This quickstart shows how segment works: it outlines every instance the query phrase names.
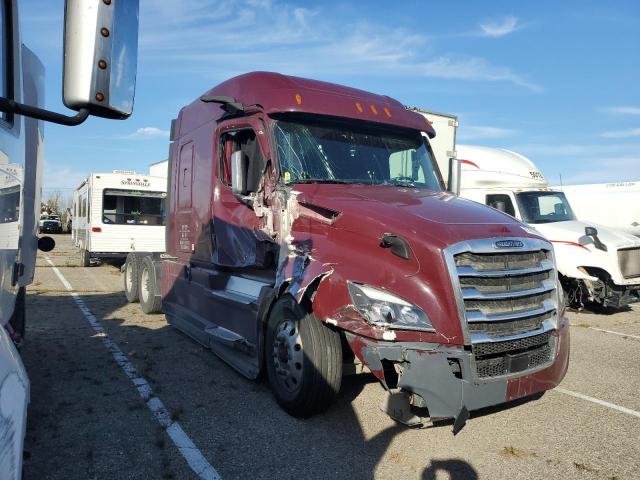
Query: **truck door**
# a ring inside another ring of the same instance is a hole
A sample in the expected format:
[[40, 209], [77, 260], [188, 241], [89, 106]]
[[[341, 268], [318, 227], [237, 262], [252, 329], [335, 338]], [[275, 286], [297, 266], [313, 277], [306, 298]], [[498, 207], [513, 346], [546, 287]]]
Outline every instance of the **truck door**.
[[[255, 123], [217, 131], [215, 140], [218, 165], [215, 169], [212, 214], [213, 249], [210, 267], [206, 269], [192, 267], [193, 281], [204, 283], [200, 278], [206, 273], [207, 283], [205, 289], [206, 304], [200, 303], [202, 313], [216, 326], [205, 330], [210, 336], [210, 346], [218, 355], [248, 377], [254, 377], [259, 373], [262, 326], [259, 317], [260, 301], [275, 281], [277, 252], [277, 246], [262, 228], [263, 219], [258, 217], [251, 200], [251, 194], [258, 192], [262, 184], [264, 172], [268, 169], [266, 140], [262, 129]], [[247, 170], [246, 195], [240, 198], [234, 194], [231, 188], [231, 154], [240, 150], [245, 157]]]
[[[219, 162], [219, 174], [216, 179], [214, 200], [213, 217], [214, 246], [213, 261], [216, 265], [228, 267], [247, 267], [268, 268], [274, 260], [272, 239], [262, 229], [263, 219], [259, 218], [252, 207], [250, 196], [258, 191], [266, 166], [266, 157], [261, 144], [267, 143], [259, 137], [265, 136], [260, 128], [243, 127], [221, 131], [218, 138]], [[240, 198], [231, 190], [231, 155], [241, 150], [246, 166], [246, 186], [245, 199]]]

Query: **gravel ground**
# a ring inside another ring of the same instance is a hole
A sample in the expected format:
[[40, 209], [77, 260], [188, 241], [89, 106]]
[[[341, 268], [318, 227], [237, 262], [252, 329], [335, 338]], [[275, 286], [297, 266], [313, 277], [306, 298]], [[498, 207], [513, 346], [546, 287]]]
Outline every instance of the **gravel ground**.
[[[384, 391], [369, 374], [346, 378], [338, 403], [326, 413], [304, 421], [291, 418], [276, 405], [264, 380], [247, 381], [207, 350], [167, 325], [163, 315], [144, 316], [136, 304], [126, 304], [119, 269], [111, 264], [80, 268], [68, 236], [62, 236], [49, 256], [114, 341], [149, 384], [200, 451], [223, 478], [278, 478], [537, 479], [560, 478], [593, 479], [640, 479], [640, 417], [553, 390], [538, 400], [472, 417], [460, 434], [453, 438], [450, 425], [413, 430], [397, 424], [378, 409]], [[25, 479], [182, 479], [197, 478], [95, 331], [89, 324], [49, 265], [40, 256], [34, 284], [29, 288], [27, 342], [22, 351], [32, 385], [26, 444]], [[570, 312], [572, 327], [571, 364], [562, 388], [640, 412], [640, 307], [608, 315]]]

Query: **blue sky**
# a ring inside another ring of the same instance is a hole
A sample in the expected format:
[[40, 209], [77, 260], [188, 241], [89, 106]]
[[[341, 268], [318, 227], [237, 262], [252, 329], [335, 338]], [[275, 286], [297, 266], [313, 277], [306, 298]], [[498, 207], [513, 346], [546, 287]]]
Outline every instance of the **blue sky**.
[[[458, 142], [509, 148], [530, 157], [552, 182], [577, 183], [640, 180], [640, 1], [549, 1], [523, 2], [473, 1], [441, 2], [336, 1], [306, 2], [271, 0], [218, 1], [212, 0], [141, 0], [138, 80], [134, 115], [124, 122], [91, 118], [81, 127], [46, 126], [45, 192], [60, 188], [67, 194], [87, 173], [122, 168], [146, 172], [149, 164], [167, 157], [169, 121], [177, 115], [178, 109], [212, 86], [236, 74], [254, 70], [269, 70], [339, 83], [392, 96], [402, 103], [459, 115]], [[21, 3], [23, 41], [40, 56], [47, 70], [47, 107], [62, 112], [61, 92], [63, 0], [29, 0]]]

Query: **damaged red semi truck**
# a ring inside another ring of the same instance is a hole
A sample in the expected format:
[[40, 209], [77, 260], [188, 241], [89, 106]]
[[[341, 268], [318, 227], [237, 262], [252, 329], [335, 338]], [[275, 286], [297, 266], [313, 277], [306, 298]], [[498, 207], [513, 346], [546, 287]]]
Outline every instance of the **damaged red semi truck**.
[[428, 140], [436, 135], [428, 121], [391, 98], [333, 84], [264, 72], [255, 72], [227, 80], [182, 109], [172, 124], [169, 166], [166, 242], [166, 254], [138, 252], [129, 256], [124, 270], [137, 281], [125, 282], [125, 288], [137, 288], [144, 312], [164, 311], [168, 322], [204, 345], [245, 376], [253, 380], [264, 370], [277, 402], [292, 415], [304, 417], [324, 410], [338, 394], [343, 376], [367, 368], [389, 393], [382, 409], [406, 424], [454, 417], [454, 431], [462, 427], [470, 411], [526, 397], [555, 387], [566, 374], [569, 352], [569, 328], [550, 243], [508, 215], [446, 192]]

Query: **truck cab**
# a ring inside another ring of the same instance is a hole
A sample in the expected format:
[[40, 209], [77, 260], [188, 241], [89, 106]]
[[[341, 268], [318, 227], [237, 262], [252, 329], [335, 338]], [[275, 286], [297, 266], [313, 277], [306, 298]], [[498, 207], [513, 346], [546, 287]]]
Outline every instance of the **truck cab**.
[[169, 165], [167, 252], [154, 261], [148, 255], [140, 268], [140, 301], [147, 312], [163, 309], [167, 321], [206, 346], [246, 377], [255, 378], [264, 370], [277, 402], [290, 414], [304, 418], [328, 407], [339, 391], [343, 375], [365, 370], [374, 373], [388, 393], [384, 410], [402, 423], [415, 424], [430, 419], [457, 418], [457, 428], [464, 424], [469, 411], [541, 392], [559, 384], [567, 370], [569, 331], [558, 284], [552, 244], [509, 216], [446, 192], [429, 141], [435, 134], [429, 122], [394, 99], [334, 84], [264, 72], [253, 72], [225, 81], [182, 109], [172, 125]]
[[589, 302], [599, 307], [621, 308], [640, 300], [640, 239], [619, 229], [607, 227], [578, 219], [563, 191], [549, 187], [546, 179], [531, 160], [517, 153], [508, 150], [477, 146], [457, 145], [456, 150], [461, 167], [461, 196], [487, 205], [515, 217], [541, 233], [554, 244], [561, 282], [571, 304], [580, 307]]

